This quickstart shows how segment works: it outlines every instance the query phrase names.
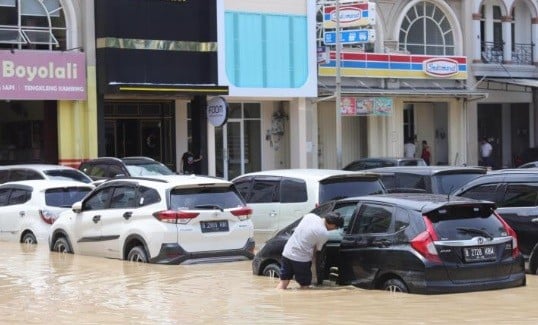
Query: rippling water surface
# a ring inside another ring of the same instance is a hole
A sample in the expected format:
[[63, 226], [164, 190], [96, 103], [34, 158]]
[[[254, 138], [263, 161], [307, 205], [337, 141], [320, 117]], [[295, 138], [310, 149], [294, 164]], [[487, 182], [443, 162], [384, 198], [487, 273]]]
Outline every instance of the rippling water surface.
[[12, 243], [0, 243], [0, 324], [22, 323], [29, 324], [58, 323], [98, 324], [212, 324], [216, 323], [231, 324], [341, 324], [345, 323], [380, 324], [482, 324], [487, 322], [501, 324], [538, 324], [538, 313], [535, 308], [538, 295], [538, 276], [527, 275], [527, 287], [472, 293], [425, 296], [358, 289], [353, 287], [325, 287], [299, 291], [295, 282], [287, 291], [276, 290], [277, 279], [252, 275], [250, 262], [237, 262], [173, 266], [142, 264], [92, 257], [51, 253], [45, 245], [31, 246]]

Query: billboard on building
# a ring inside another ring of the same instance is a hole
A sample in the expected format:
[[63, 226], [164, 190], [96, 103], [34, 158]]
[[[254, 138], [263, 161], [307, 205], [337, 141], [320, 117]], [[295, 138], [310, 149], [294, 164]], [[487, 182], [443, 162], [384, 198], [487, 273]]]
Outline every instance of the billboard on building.
[[7, 100], [85, 100], [87, 95], [85, 54], [80, 52], [60, 51], [34, 51], [30, 50], [18, 51], [0, 51], [0, 67], [1, 71], [0, 86], [0, 99]]

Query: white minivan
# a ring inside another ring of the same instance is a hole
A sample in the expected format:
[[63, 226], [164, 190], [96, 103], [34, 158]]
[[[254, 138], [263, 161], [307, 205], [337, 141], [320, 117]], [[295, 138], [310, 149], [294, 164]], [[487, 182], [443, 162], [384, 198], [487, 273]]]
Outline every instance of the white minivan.
[[237, 189], [245, 199], [249, 207], [253, 209], [252, 219], [254, 226], [256, 244], [262, 244], [276, 232], [310, 211], [320, 204], [332, 200], [348, 197], [382, 193], [386, 192], [379, 175], [372, 173], [325, 169], [281, 169], [244, 174], [232, 180]]

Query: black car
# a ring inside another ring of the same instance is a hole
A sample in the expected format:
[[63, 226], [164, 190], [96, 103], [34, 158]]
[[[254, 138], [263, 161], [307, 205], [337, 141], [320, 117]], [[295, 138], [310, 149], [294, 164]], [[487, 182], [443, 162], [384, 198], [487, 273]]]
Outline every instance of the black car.
[[88, 160], [81, 163], [78, 169], [91, 177], [95, 181], [100, 180], [104, 180], [120, 176], [141, 176], [164, 175], [173, 175], [175, 173], [163, 164], [149, 157], [138, 156], [136, 157], [126, 157], [122, 158], [108, 157], [104, 157]]
[[395, 192], [395, 189], [413, 189], [434, 194], [449, 194], [466, 183], [487, 173], [487, 169], [482, 167], [450, 166], [401, 166], [397, 167], [387, 167], [370, 169], [369, 172], [380, 174], [383, 183], [389, 192]]
[[347, 165], [342, 169], [349, 171], [356, 171], [382, 167], [403, 166], [427, 166], [426, 162], [421, 158], [415, 158], [393, 157], [372, 157], [368, 158], [364, 158], [356, 160]]
[[[331, 210], [342, 212], [346, 221], [343, 230], [334, 231], [317, 262], [318, 284], [327, 279], [331, 278], [341, 285], [351, 284], [363, 288], [418, 293], [448, 293], [505, 288], [526, 285], [523, 255], [519, 251], [514, 230], [497, 214], [493, 203], [446, 195], [400, 193], [375, 195], [344, 199], [327, 203], [313, 211], [321, 215]], [[254, 275], [271, 275], [277, 273], [283, 247], [299, 221], [295, 221], [276, 235], [255, 256], [252, 265]]]
[[506, 169], [493, 172], [471, 181], [455, 191], [454, 194], [465, 197], [495, 202], [498, 207], [497, 211], [515, 231], [518, 237], [519, 248], [529, 263], [529, 272], [536, 275], [538, 268], [538, 170], [530, 169], [514, 169], [510, 170]]

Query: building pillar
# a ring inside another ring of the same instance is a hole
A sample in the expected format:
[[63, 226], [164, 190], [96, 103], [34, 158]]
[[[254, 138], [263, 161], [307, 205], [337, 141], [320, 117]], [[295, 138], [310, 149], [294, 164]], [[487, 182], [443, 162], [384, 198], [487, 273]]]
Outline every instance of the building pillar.
[[290, 101], [290, 108], [289, 112], [290, 116], [290, 125], [294, 126], [289, 128], [290, 144], [290, 154], [291, 168], [308, 168], [307, 157], [307, 147], [306, 143], [307, 135], [307, 105], [306, 98], [296, 98]]
[[471, 137], [467, 134], [467, 130], [465, 126], [465, 118], [462, 100], [458, 98], [448, 102], [448, 165], [464, 165], [467, 161], [466, 145], [467, 139], [474, 139], [475, 137]]
[[531, 32], [532, 52], [533, 53], [532, 58], [533, 63], [535, 66], [538, 62], [538, 49], [537, 45], [538, 41], [538, 17], [533, 17], [531, 23], [532, 23], [531, 28]]
[[472, 50], [473, 56], [472, 61], [476, 63], [481, 62], [481, 45], [483, 34], [481, 37], [480, 27], [480, 23], [482, 16], [480, 13], [475, 13], [473, 14], [472, 15], [472, 19], [473, 39], [476, 39], [475, 40], [472, 44]]
[[512, 18], [509, 16], [506, 16], [502, 17], [502, 27], [503, 43], [504, 41], [503, 48], [503, 61], [506, 63], [510, 63], [512, 60]]

